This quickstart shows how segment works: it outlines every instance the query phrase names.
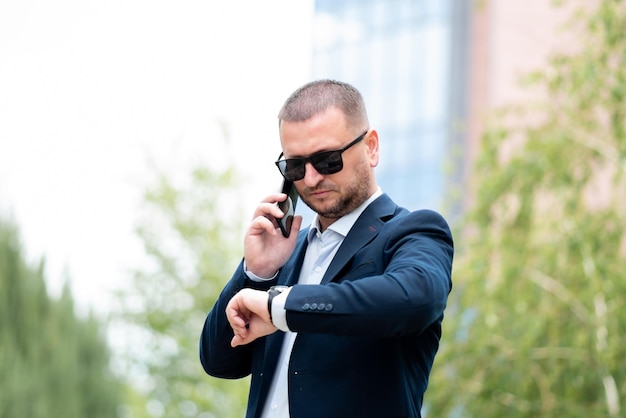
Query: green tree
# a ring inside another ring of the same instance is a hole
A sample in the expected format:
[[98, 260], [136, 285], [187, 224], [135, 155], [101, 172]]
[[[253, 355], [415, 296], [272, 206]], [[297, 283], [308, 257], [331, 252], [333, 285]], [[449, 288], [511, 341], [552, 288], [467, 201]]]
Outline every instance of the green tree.
[[136, 337], [131, 346], [140, 348], [129, 352], [130, 368], [142, 384], [146, 398], [132, 408], [131, 416], [202, 417], [244, 417], [249, 379], [234, 381], [219, 380], [206, 375], [199, 362], [199, 337], [205, 318], [225, 283], [230, 277], [240, 259], [241, 221], [234, 170], [230, 169], [220, 172], [204, 167], [193, 169], [183, 184], [176, 184], [166, 175], [160, 175], [155, 186], [148, 190], [145, 196], [147, 207], [138, 232], [149, 258], [149, 264], [135, 271], [129, 292], [122, 293], [123, 311], [122, 319]]
[[626, 38], [626, 2], [617, 0], [600, 0], [576, 15], [573, 27], [581, 31], [580, 44], [574, 54], [554, 56], [545, 70], [533, 75], [532, 79], [548, 99], [540, 106], [523, 106], [502, 112], [484, 136], [475, 176], [475, 204], [458, 240], [460, 251], [455, 268], [455, 288], [447, 314], [444, 341], [427, 396], [428, 408], [437, 417], [614, 417], [626, 415], [626, 314], [624, 310], [626, 299]]
[[121, 383], [111, 372], [109, 365], [109, 353], [100, 324], [93, 315], [81, 320], [75, 315], [72, 297], [67, 284], [59, 300], [53, 300], [47, 294], [43, 272], [43, 261], [36, 267], [31, 266], [24, 260], [16, 226], [0, 219], [0, 417], [12, 418], [19, 417], [45, 418], [72, 417], [76, 418], [89, 417], [113, 418], [117, 416], [121, 402]]

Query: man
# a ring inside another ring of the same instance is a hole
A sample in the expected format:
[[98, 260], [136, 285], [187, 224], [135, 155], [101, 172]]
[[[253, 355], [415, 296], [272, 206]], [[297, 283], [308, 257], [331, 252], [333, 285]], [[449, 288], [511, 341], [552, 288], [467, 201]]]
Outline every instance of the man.
[[353, 86], [332, 80], [321, 80], [304, 85], [290, 96], [279, 113], [279, 133], [283, 152], [277, 164], [285, 179], [293, 181], [301, 199], [317, 214], [310, 227], [300, 230], [302, 218], [295, 216], [289, 238], [283, 237], [275, 220], [284, 216], [276, 203], [286, 199], [286, 195], [279, 193], [266, 197], [257, 208], [244, 238], [244, 259], [222, 292], [206, 320], [200, 340], [200, 359], [207, 374], [223, 378], [239, 378], [252, 374], [246, 417], [339, 418], [419, 417], [422, 401], [441, 334], [443, 313], [451, 286], [453, 243], [448, 225], [439, 214], [428, 210], [411, 212], [397, 206], [378, 186], [374, 174], [379, 158], [378, 132], [370, 128], [362, 96]]

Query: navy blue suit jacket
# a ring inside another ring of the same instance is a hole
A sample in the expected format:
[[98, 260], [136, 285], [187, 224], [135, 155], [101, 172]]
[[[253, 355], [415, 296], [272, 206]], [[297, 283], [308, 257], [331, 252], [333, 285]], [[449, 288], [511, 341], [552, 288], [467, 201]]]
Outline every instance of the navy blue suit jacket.
[[298, 333], [290, 358], [288, 385], [291, 418], [350, 418], [419, 417], [424, 393], [440, 338], [444, 310], [451, 287], [453, 244], [451, 233], [446, 221], [436, 212], [425, 210], [410, 212], [397, 205], [384, 193], [368, 206], [355, 223], [333, 259], [320, 285], [297, 285], [307, 243], [307, 228], [300, 232], [294, 253], [274, 280], [264, 283], [252, 282], [245, 274], [241, 264], [225, 287], [207, 318], [200, 339], [200, 361], [208, 374], [223, 378], [239, 378], [252, 374], [246, 418], [260, 417], [276, 367], [284, 335], [280, 331], [245, 346], [230, 348], [233, 333], [225, 317], [225, 307], [232, 296], [244, 287], [267, 289], [273, 285], [293, 285], [285, 305], [288, 327]]

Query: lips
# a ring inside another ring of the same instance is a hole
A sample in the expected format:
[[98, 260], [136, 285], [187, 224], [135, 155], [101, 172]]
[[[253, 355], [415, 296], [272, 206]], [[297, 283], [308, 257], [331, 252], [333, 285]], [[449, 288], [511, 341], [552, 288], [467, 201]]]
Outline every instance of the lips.
[[313, 191], [312, 191], [308, 194], [309, 196], [314, 198], [321, 199], [327, 196], [331, 193], [331, 190], [315, 190]]
[[315, 195], [322, 195], [327, 193], [330, 191], [324, 190], [317, 190], [319, 191], [314, 191], [310, 194]]
[[336, 191], [336, 189], [333, 185], [329, 184], [328, 185], [322, 182], [314, 187], [308, 187], [303, 190], [303, 194], [310, 197], [316, 198], [320, 198], [328, 196], [332, 192]]

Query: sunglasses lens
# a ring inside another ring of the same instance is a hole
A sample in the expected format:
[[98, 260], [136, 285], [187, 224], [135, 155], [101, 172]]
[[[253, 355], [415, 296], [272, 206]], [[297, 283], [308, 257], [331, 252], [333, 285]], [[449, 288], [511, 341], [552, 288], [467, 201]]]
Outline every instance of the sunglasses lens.
[[328, 151], [330, 152], [325, 152], [312, 156], [311, 161], [316, 171], [321, 174], [333, 174], [338, 172], [342, 170], [343, 166], [343, 160], [342, 162], [341, 152], [335, 151]]
[[304, 161], [299, 159], [289, 159], [285, 160], [282, 160], [277, 163], [280, 170], [283, 175], [287, 180], [291, 181], [295, 181], [299, 180], [303, 178], [305, 173], [305, 168]]
[[275, 162], [284, 178], [290, 181], [297, 181], [303, 179], [305, 175], [306, 162], [310, 162], [318, 173], [325, 175], [337, 173], [342, 170], [343, 166], [341, 151], [330, 151], [317, 154], [307, 158], [299, 158], [280, 160]]

